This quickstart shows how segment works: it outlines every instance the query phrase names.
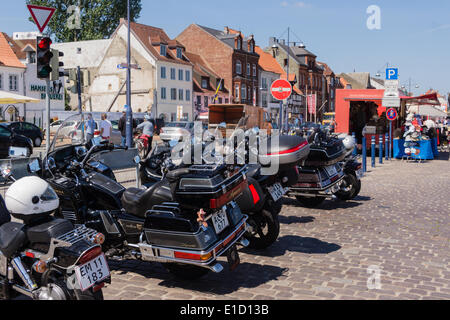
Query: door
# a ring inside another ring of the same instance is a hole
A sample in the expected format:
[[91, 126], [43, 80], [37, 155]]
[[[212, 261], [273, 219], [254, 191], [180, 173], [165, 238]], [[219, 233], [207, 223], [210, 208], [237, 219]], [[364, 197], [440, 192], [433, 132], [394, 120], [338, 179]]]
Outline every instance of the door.
[[11, 138], [12, 134], [9, 130], [2, 126], [0, 126], [0, 159], [7, 159], [9, 156], [9, 150], [11, 143]]

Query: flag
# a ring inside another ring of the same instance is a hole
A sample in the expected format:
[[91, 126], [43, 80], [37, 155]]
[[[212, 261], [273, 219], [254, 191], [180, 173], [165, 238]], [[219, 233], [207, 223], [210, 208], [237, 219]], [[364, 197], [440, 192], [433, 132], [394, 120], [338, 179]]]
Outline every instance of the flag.
[[222, 78], [218, 86], [214, 97], [214, 101], [217, 101], [219, 97], [219, 91], [221, 87], [223, 79]]

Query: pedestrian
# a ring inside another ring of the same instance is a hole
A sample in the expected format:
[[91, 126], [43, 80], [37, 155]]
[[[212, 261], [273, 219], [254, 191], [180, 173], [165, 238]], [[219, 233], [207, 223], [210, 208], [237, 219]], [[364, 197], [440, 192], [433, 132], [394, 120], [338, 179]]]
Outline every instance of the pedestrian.
[[112, 130], [112, 125], [110, 121], [108, 120], [107, 119], [107, 114], [103, 114], [102, 116], [102, 120], [100, 123], [100, 135], [103, 141], [107, 141], [110, 139]]
[[86, 138], [86, 143], [89, 143], [94, 137], [95, 131], [95, 127], [96, 125], [94, 120], [92, 114], [88, 114], [88, 119], [85, 124]]
[[119, 121], [118, 128], [121, 133], [121, 146], [124, 147], [126, 146], [126, 120], [127, 122], [126, 115], [126, 109], [124, 109], [122, 113], [122, 116]]
[[137, 125], [137, 130], [141, 130], [142, 128], [142, 135], [144, 139], [147, 139], [147, 150], [145, 155], [144, 158], [146, 158], [150, 152], [152, 148], [153, 139], [154, 131], [154, 126], [151, 121], [151, 117], [149, 115], [145, 115], [144, 120], [144, 122], [138, 126]]

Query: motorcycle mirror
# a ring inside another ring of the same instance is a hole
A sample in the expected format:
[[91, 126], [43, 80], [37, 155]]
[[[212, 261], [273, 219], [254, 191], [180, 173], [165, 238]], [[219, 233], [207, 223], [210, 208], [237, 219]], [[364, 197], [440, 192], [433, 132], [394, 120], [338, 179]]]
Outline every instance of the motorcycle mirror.
[[31, 173], [35, 173], [41, 170], [40, 163], [38, 159], [36, 159], [34, 160], [28, 164], [28, 171]]
[[91, 141], [93, 145], [93, 146], [97, 146], [101, 145], [102, 141], [100, 137], [94, 137]]
[[141, 157], [140, 156], [136, 156], [134, 159], [135, 164], [138, 164], [136, 165], [140, 164], [141, 160]]

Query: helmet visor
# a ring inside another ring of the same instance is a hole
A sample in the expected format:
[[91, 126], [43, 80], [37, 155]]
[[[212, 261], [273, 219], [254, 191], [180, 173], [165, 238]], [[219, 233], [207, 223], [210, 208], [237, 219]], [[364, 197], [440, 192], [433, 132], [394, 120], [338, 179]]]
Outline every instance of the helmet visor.
[[59, 199], [57, 195], [51, 186], [49, 186], [46, 190], [41, 196], [40, 199], [43, 201], [51, 201]]

